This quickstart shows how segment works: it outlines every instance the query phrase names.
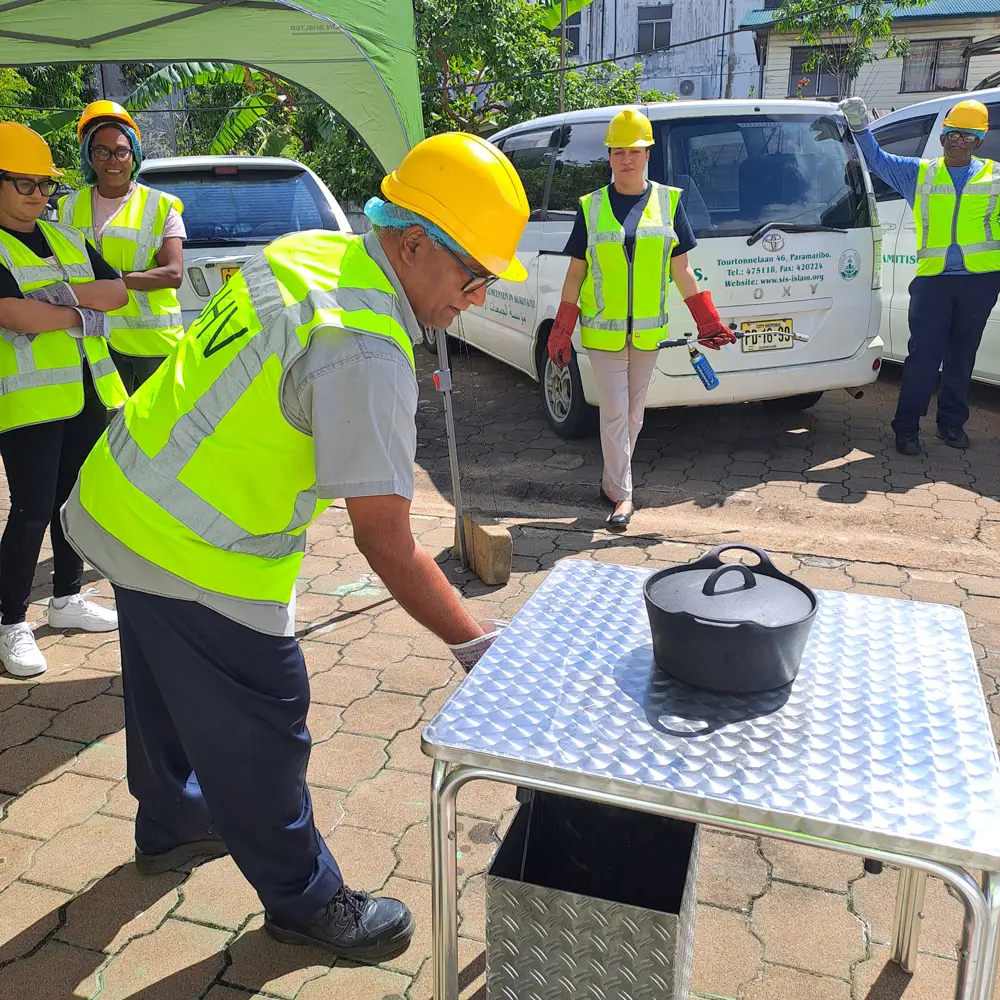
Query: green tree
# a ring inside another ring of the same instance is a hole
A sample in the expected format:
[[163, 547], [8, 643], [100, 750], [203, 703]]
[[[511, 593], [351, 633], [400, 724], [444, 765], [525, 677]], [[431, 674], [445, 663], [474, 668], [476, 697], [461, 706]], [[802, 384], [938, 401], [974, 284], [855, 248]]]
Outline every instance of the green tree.
[[832, 3], [828, 0], [787, 0], [776, 12], [775, 32], [794, 34], [801, 41], [815, 48], [815, 53], [805, 67], [808, 75], [820, 69], [837, 76], [839, 96], [848, 96], [854, 81], [863, 67], [880, 59], [904, 56], [907, 49], [906, 39], [892, 33], [892, 18], [907, 10], [923, 6], [928, 0], [896, 0], [891, 4], [876, 0], [862, 0], [850, 3]]

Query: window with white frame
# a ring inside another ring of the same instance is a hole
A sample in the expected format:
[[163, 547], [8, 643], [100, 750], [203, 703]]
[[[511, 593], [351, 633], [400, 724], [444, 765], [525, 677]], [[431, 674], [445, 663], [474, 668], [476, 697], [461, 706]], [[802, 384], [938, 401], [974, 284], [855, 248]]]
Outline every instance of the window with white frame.
[[900, 93], [925, 93], [941, 91], [961, 91], [966, 89], [968, 72], [968, 59], [964, 53], [972, 41], [971, 37], [910, 42], [903, 63]]
[[637, 50], [641, 52], [647, 52], [670, 48], [670, 32], [673, 4], [659, 4], [652, 6], [643, 6], [638, 8], [638, 39]]
[[846, 95], [851, 83], [851, 77], [842, 69], [842, 64], [845, 48], [841, 46], [825, 46], [821, 49], [811, 46], [801, 46], [791, 48], [791, 60], [788, 93], [790, 97], [804, 97], [832, 98]]
[[[579, 56], [581, 43], [582, 12], [576, 12], [568, 17], [566, 21], [566, 54], [568, 58]], [[561, 21], [559, 26], [552, 30], [551, 34], [557, 39], [561, 39], [562, 33], [562, 26]]]

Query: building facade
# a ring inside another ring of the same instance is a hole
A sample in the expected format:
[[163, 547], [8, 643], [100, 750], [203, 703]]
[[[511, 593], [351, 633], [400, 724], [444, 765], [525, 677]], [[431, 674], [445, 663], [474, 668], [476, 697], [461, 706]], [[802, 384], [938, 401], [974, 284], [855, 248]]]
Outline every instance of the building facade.
[[[753, 30], [758, 42], [760, 91], [764, 97], [814, 97], [834, 99], [854, 95], [862, 97], [871, 107], [884, 112], [955, 93], [996, 85], [996, 77], [1000, 72], [1000, 0], [930, 0], [924, 7], [909, 9], [893, 20], [893, 34], [909, 41], [905, 57], [881, 58], [863, 67], [853, 79], [837, 71], [837, 44], [826, 46], [820, 67], [806, 68], [816, 49], [800, 43], [794, 35], [774, 32], [775, 9], [750, 10], [741, 23], [744, 28]], [[882, 56], [886, 46], [879, 44], [874, 54]]]

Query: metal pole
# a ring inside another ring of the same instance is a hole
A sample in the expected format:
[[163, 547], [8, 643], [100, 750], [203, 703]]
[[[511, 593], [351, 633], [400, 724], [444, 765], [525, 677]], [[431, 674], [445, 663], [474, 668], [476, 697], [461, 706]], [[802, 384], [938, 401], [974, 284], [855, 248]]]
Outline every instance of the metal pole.
[[891, 960], [897, 964], [906, 972], [911, 974], [915, 971], [918, 949], [926, 880], [926, 872], [915, 868], [905, 867], [900, 870], [893, 927]]
[[459, 786], [447, 787], [448, 766], [446, 762], [438, 760], [433, 763], [431, 787], [430, 812], [432, 895], [432, 957], [435, 1000], [458, 1000], [458, 944], [456, 824], [457, 820], [456, 796]]
[[567, 21], [568, 17], [567, 0], [562, 0], [561, 9], [562, 20], [561, 27], [560, 56], [559, 90], [558, 99], [558, 112], [561, 113], [565, 110], [564, 106], [565, 102], [565, 83], [566, 61], [567, 37]]
[[452, 383], [448, 352], [446, 330], [436, 330], [439, 367], [434, 373], [435, 386], [443, 395], [444, 401], [446, 429], [448, 444], [460, 563], [463, 572], [468, 569], [467, 549], [464, 527], [464, 509], [460, 479], [455, 422], [451, 395]]

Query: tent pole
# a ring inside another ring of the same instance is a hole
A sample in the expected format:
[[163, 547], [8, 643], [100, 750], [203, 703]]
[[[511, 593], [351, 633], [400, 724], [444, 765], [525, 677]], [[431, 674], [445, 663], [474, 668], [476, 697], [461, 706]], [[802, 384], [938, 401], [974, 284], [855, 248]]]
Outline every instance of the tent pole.
[[567, 33], [568, 5], [567, 0], [561, 0], [561, 14], [562, 18], [561, 27], [560, 54], [560, 65], [558, 99], [558, 112], [563, 114], [565, 101], [565, 81], [566, 63]]
[[466, 540], [464, 526], [464, 509], [459, 469], [456, 432], [452, 399], [452, 381], [449, 361], [446, 330], [436, 329], [439, 368], [433, 374], [435, 387], [444, 396], [445, 419], [448, 445], [460, 563], [461, 570], [465, 572], [468, 568]]

